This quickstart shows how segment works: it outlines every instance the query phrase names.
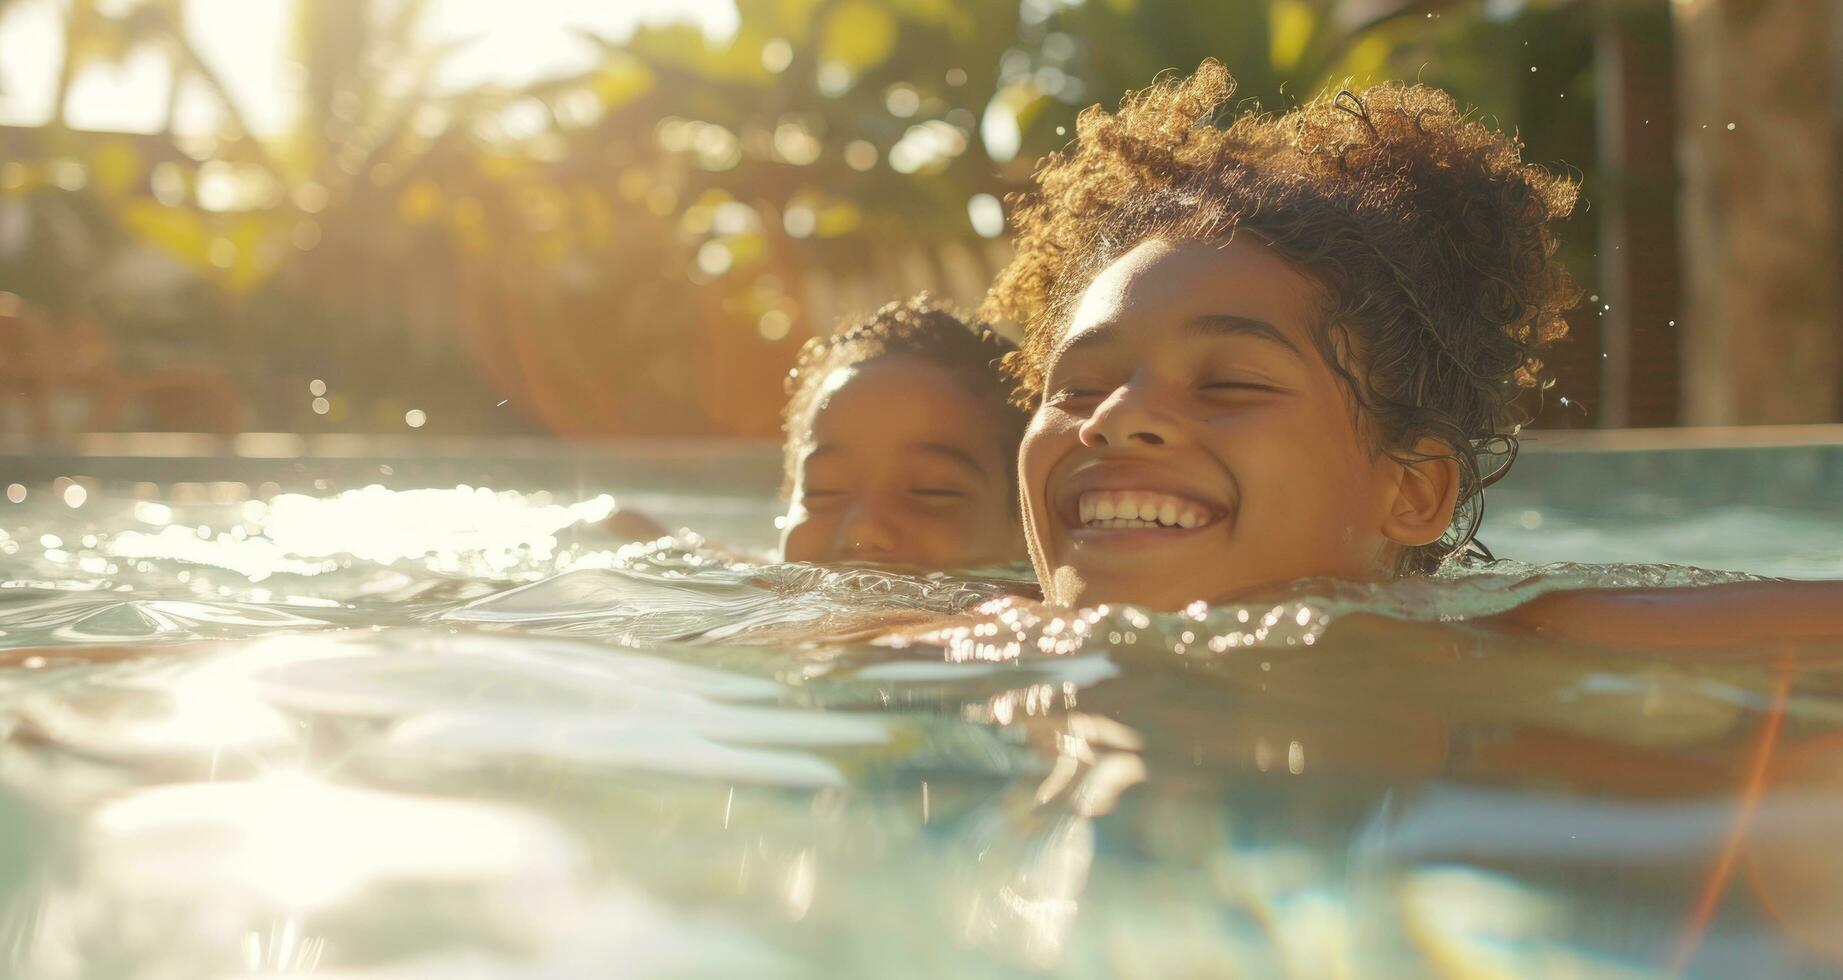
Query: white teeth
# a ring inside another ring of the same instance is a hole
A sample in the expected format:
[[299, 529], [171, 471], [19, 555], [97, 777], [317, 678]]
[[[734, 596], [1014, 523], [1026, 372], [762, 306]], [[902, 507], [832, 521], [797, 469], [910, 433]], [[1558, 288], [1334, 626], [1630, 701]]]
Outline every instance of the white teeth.
[[1207, 510], [1187, 500], [1164, 493], [1125, 491], [1097, 491], [1083, 494], [1078, 503], [1079, 521], [1086, 526], [1106, 528], [1193, 528], [1209, 524], [1211, 517]]

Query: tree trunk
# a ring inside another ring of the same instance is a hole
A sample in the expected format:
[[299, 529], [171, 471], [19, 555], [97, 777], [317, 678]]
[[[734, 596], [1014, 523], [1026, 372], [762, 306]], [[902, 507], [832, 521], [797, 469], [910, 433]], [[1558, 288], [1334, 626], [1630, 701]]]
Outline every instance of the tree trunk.
[[1836, 421], [1843, 412], [1843, 309], [1838, 278], [1843, 266], [1843, 183], [1839, 169], [1839, 123], [1831, 42], [1843, 12], [1843, 0], [1674, 0], [1679, 102], [1678, 121], [1686, 308], [1677, 323], [1682, 335], [1683, 421], [1693, 424], [1795, 423]]

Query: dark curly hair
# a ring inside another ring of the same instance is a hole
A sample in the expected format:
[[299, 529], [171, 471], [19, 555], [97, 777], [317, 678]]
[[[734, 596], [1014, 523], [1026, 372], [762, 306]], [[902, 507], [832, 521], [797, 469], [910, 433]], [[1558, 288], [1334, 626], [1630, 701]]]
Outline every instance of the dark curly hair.
[[1079, 296], [1106, 265], [1147, 240], [1224, 241], [1242, 229], [1268, 243], [1319, 286], [1326, 300], [1314, 341], [1351, 396], [1360, 425], [1380, 453], [1411, 462], [1417, 441], [1428, 436], [1451, 448], [1462, 477], [1453, 525], [1438, 543], [1403, 550], [1397, 572], [1425, 572], [1475, 543], [1484, 487], [1502, 476], [1516, 452], [1521, 393], [1541, 386], [1539, 349], [1567, 334], [1564, 312], [1578, 301], [1580, 291], [1558, 261], [1550, 222], [1570, 214], [1578, 190], [1571, 180], [1522, 161], [1520, 142], [1470, 119], [1439, 89], [1391, 84], [1324, 97], [1278, 115], [1251, 112], [1218, 119], [1235, 83], [1221, 63], [1208, 59], [1188, 78], [1168, 77], [1124, 98], [1117, 114], [1092, 106], [1080, 115], [1075, 140], [1041, 162], [1030, 188], [1007, 199], [1017, 230], [1016, 257], [996, 280], [982, 313], [1022, 324], [1025, 340], [1004, 364], [1019, 382], [1017, 398], [1030, 405], [1041, 398], [1046, 361]]
[[923, 293], [890, 303], [868, 317], [848, 323], [833, 335], [808, 339], [785, 383], [789, 397], [783, 412], [784, 449], [783, 494], [790, 492], [792, 476], [797, 466], [800, 443], [811, 422], [812, 411], [822, 380], [838, 368], [860, 364], [882, 356], [905, 355], [917, 357], [949, 371], [988, 412], [1008, 458], [1004, 471], [1014, 491], [1016, 482], [1016, 454], [1029, 414], [1010, 398], [1012, 384], [998, 364], [1017, 348], [985, 324], [962, 319], [949, 304]]

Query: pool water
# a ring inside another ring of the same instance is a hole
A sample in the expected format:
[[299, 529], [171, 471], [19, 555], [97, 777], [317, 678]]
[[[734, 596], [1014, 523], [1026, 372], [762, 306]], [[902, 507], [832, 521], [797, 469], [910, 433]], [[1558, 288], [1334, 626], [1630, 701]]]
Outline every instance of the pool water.
[[[250, 496], [248, 485], [32, 482], [22, 503], [0, 503], [0, 974], [31, 978], [724, 976], [1829, 976], [1842, 968], [1843, 650], [1817, 645], [1703, 649], [1690, 654], [1562, 646], [1494, 635], [1463, 623], [1553, 587], [1724, 581], [1749, 574], [1843, 576], [1843, 537], [1819, 467], [1812, 496], [1691, 506], [1537, 484], [1495, 497], [1485, 539], [1515, 561], [1377, 589], [1314, 582], [1273, 600], [1155, 617], [1130, 608], [1061, 613], [999, 598], [1020, 587], [1015, 571], [918, 579], [870, 570], [733, 564], [688, 541], [623, 546], [599, 527], [618, 499], [743, 548], [770, 544], [774, 501], [757, 487], [607, 485], [611, 494], [392, 486]], [[875, 626], [952, 617], [960, 628], [932, 642], [874, 642]], [[1400, 635], [1344, 642], [1333, 623], [1360, 609], [1401, 619]]]

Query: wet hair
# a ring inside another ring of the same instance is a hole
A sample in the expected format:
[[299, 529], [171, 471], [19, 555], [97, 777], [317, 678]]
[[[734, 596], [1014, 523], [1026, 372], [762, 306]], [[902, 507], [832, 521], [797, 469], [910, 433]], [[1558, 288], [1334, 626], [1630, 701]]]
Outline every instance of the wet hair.
[[1168, 77], [1126, 97], [1113, 115], [1094, 105], [1080, 114], [1075, 140], [1041, 162], [1030, 188], [1007, 199], [1017, 234], [1015, 259], [997, 278], [982, 313], [1022, 324], [1025, 340], [1006, 361], [1024, 403], [1040, 401], [1048, 358], [1079, 297], [1102, 268], [1149, 240], [1224, 242], [1242, 230], [1272, 247], [1319, 287], [1325, 302], [1313, 340], [1351, 397], [1359, 426], [1379, 452], [1408, 463], [1419, 440], [1428, 436], [1451, 448], [1461, 479], [1453, 523], [1439, 542], [1401, 550], [1397, 573], [1427, 572], [1474, 544], [1486, 486], [1502, 476], [1515, 456], [1519, 428], [1528, 418], [1519, 396], [1542, 385], [1539, 351], [1568, 332], [1564, 316], [1581, 292], [1557, 259], [1551, 222], [1569, 215], [1578, 191], [1573, 181], [1521, 160], [1521, 143], [1468, 117], [1443, 90], [1394, 83], [1323, 97], [1278, 115], [1254, 111], [1218, 118], [1235, 85], [1224, 66], [1208, 59], [1188, 78]]
[[784, 451], [783, 495], [790, 493], [801, 443], [810, 425], [823, 380], [839, 368], [862, 364], [883, 356], [913, 356], [948, 371], [961, 385], [962, 389], [986, 410], [1007, 456], [1003, 469], [1014, 492], [1017, 476], [1015, 461], [1028, 413], [1011, 399], [1012, 381], [1000, 370], [999, 362], [1017, 348], [983, 323], [964, 320], [949, 304], [924, 293], [887, 304], [868, 317], [847, 324], [833, 335], [808, 339], [787, 379], [788, 400], [783, 411]]

